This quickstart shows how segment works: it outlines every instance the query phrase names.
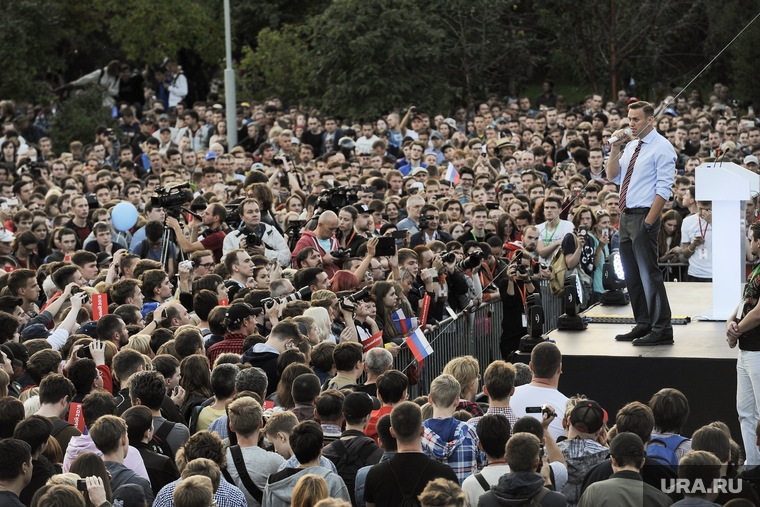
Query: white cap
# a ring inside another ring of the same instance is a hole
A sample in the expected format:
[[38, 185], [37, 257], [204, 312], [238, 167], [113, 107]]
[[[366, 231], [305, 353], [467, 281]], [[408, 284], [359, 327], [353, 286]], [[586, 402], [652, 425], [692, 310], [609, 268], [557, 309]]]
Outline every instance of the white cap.
[[5, 229], [1, 229], [3, 230], [0, 230], [0, 243], [9, 243], [13, 241], [14, 237], [13, 233], [10, 232]]
[[753, 163], [757, 165], [760, 164], [760, 162], [756, 156], [754, 155], [749, 155], [744, 158], [743, 164], [746, 165]]

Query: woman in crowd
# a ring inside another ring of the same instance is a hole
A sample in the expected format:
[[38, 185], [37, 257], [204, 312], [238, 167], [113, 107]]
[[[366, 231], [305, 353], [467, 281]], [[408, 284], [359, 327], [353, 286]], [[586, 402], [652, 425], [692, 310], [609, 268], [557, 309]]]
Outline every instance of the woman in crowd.
[[194, 354], [183, 359], [180, 364], [180, 385], [186, 392], [185, 400], [180, 409], [185, 420], [192, 424], [191, 420], [197, 419], [197, 415], [195, 409], [212, 396], [209, 361], [205, 355]]
[[676, 210], [669, 210], [663, 213], [661, 221], [661, 227], [658, 236], [658, 254], [660, 263], [670, 263], [679, 262], [682, 251], [681, 242], [681, 233], [682, 217]]

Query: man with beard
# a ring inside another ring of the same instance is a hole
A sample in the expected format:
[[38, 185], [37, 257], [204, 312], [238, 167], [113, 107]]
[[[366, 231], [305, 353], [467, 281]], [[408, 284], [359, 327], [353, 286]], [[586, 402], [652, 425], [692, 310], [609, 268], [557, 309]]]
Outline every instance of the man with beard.
[[127, 332], [125, 323], [118, 315], [109, 314], [101, 317], [97, 324], [97, 328], [98, 338], [102, 341], [110, 341], [114, 343], [118, 349], [127, 344], [129, 336]]

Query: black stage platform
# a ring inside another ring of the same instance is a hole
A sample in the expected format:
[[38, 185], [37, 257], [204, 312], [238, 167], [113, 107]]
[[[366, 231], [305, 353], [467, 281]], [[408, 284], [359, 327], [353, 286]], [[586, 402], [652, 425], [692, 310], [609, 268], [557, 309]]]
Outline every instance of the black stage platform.
[[[734, 440], [741, 444], [741, 436], [735, 404], [736, 394], [736, 361], [738, 349], [729, 349], [725, 339], [725, 322], [710, 322], [696, 320], [701, 315], [708, 314], [712, 305], [712, 285], [707, 283], [666, 283], [673, 317], [686, 316], [692, 318], [689, 324], [673, 326], [675, 344], [650, 347], [635, 347], [629, 342], [616, 342], [613, 336], [630, 331], [632, 324], [612, 324], [590, 323], [585, 331], [553, 331], [547, 336], [556, 342], [563, 354], [563, 374], [560, 379], [559, 390], [568, 396], [580, 393], [599, 402], [609, 413], [612, 425], [617, 411], [629, 401], [640, 401], [646, 403], [653, 394], [664, 387], [676, 388], [683, 392], [690, 401], [690, 415], [683, 433], [688, 437], [701, 426], [719, 419], [729, 425]], [[587, 311], [587, 316], [632, 316], [631, 306], [597, 306]]]

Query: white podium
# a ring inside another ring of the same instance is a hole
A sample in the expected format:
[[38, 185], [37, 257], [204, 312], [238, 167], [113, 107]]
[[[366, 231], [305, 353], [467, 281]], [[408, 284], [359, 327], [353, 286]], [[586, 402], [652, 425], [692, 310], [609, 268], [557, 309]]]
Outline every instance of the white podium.
[[700, 201], [712, 201], [712, 243], [713, 247], [712, 258], [713, 314], [704, 317], [708, 320], [726, 321], [741, 301], [742, 285], [745, 281], [745, 261], [744, 252], [745, 238], [744, 219], [742, 201], [746, 201], [760, 192], [760, 176], [734, 163], [710, 162], [698, 166], [695, 173], [696, 199]]

